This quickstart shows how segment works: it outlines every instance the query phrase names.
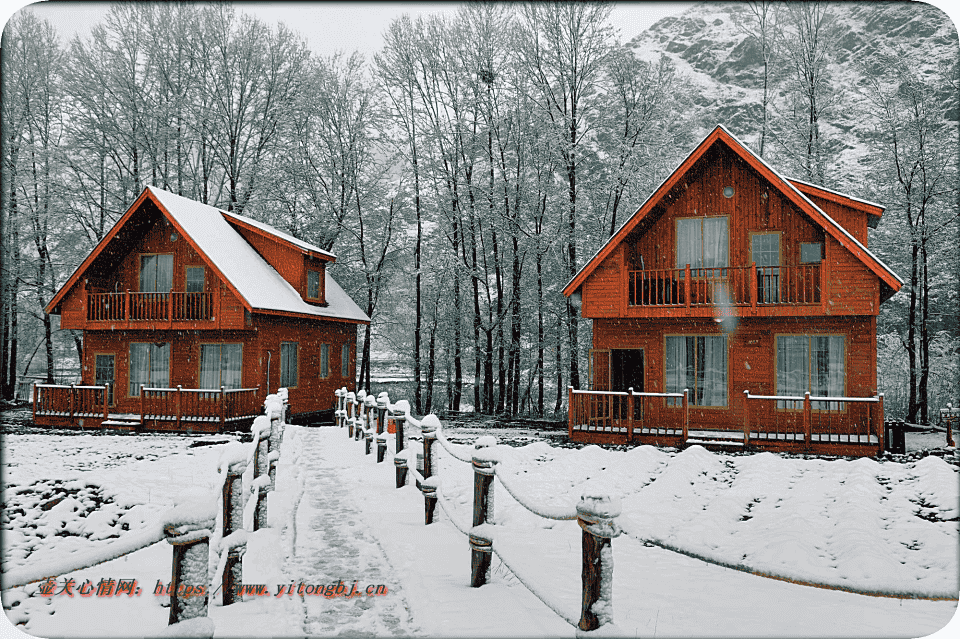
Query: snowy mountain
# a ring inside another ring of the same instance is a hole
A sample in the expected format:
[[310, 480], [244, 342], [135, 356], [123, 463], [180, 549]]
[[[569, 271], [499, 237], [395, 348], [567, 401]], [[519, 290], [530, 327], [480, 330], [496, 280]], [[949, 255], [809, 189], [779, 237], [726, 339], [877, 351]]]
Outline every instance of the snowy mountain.
[[[956, 78], [958, 49], [957, 31], [949, 17], [937, 8], [927, 4], [911, 2], [838, 2], [829, 5], [833, 46], [830, 57], [828, 80], [837, 100], [825, 115], [821, 130], [836, 157], [833, 174], [842, 182], [863, 158], [866, 144], [876, 125], [860, 87], [864, 78], [878, 71], [878, 54], [885, 51], [921, 52], [925, 73], [946, 67]], [[718, 123], [724, 124], [749, 144], [756, 144], [760, 131], [763, 66], [759, 44], [740, 25], [753, 25], [754, 17], [745, 2], [703, 2], [678, 16], [664, 18], [629, 43], [637, 55], [645, 59], [655, 59], [665, 54], [689, 78], [694, 88], [693, 103], [704, 110], [698, 115], [699, 135], [704, 135]], [[784, 57], [778, 57], [771, 66], [772, 118], [787, 111], [784, 87], [791, 71]], [[946, 118], [956, 120], [958, 115], [955, 91], [944, 91], [941, 100]]]

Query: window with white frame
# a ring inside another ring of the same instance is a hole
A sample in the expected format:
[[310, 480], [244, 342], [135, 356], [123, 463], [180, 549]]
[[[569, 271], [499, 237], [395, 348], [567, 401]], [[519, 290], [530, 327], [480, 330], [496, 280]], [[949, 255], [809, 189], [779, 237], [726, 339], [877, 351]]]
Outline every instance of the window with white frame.
[[[777, 395], [800, 397], [808, 392], [815, 397], [844, 397], [845, 367], [845, 337], [838, 336], [799, 335], [799, 336], [777, 336]], [[810, 406], [815, 410], [843, 410], [843, 402], [815, 402]], [[799, 409], [803, 407], [802, 401], [792, 401], [778, 401], [778, 408]]]
[[[666, 393], [682, 393], [685, 388], [689, 390], [689, 402], [694, 405], [723, 407], [727, 405], [727, 340], [725, 336], [667, 336], [665, 342]], [[670, 400], [670, 405], [680, 405], [680, 400]]]
[[202, 344], [199, 383], [199, 388], [206, 389], [218, 389], [222, 386], [228, 389], [237, 389], [241, 387], [242, 358], [242, 344], [234, 343], [230, 344]]

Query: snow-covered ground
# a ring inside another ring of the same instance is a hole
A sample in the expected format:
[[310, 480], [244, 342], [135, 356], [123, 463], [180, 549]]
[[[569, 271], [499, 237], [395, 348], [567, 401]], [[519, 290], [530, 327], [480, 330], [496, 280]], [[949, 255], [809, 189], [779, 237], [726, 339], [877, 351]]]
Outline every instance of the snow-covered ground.
[[[910, 463], [789, 458], [768, 454], [729, 456], [694, 447], [681, 452], [642, 447], [620, 452], [592, 447], [561, 449], [540, 442], [503, 450], [499, 470], [518, 497], [542, 510], [569, 512], [584, 490], [604, 490], [622, 500], [621, 535], [613, 541], [615, 634], [634, 636], [813, 636], [922, 637], [943, 628], [956, 613], [957, 602], [867, 596], [835, 589], [954, 596], [958, 593], [958, 525], [960, 490], [956, 467], [933, 455]], [[278, 476], [278, 494], [271, 502], [272, 529], [258, 532], [248, 545], [247, 575], [272, 587], [270, 595], [211, 610], [218, 637], [332, 635], [574, 636], [575, 630], [562, 617], [579, 618], [580, 530], [574, 522], [544, 520], [528, 512], [495, 481], [496, 552], [490, 585], [469, 589], [470, 552], [461, 529], [471, 517], [472, 469], [437, 445], [442, 497], [437, 525], [423, 526], [423, 498], [413, 486], [395, 490], [393, 463], [378, 464], [339, 428], [288, 428], [282, 454], [299, 451], [304, 494], [290, 518], [279, 511], [293, 508], [291, 481]], [[17, 434], [4, 436], [3, 571], [75, 556], [134, 534], [165, 507], [217, 487], [217, 462], [225, 445], [189, 446], [210, 437]], [[137, 579], [140, 596], [40, 596], [35, 585], [3, 592], [7, 615], [34, 637], [145, 636], [162, 631], [167, 619], [166, 597], [153, 595], [156, 584], [170, 581], [171, 546], [164, 543], [59, 578], [96, 584], [102, 579]], [[383, 597], [333, 598], [275, 595], [278, 584], [328, 584], [386, 585]], [[785, 579], [823, 584], [821, 589], [757, 576], [716, 564], [740, 566]]]

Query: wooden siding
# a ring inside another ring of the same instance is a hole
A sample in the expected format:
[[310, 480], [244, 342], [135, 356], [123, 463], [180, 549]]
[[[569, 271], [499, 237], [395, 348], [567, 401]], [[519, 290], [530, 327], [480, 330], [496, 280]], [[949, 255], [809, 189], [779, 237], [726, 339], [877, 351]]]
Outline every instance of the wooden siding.
[[204, 292], [214, 297], [213, 308], [219, 311], [214, 321], [197, 323], [194, 327], [216, 329], [242, 329], [248, 324], [243, 303], [217, 276], [185, 238], [177, 235], [174, 241], [174, 227], [158, 211], [155, 219], [143, 236], [126, 246], [126, 254], [116, 267], [108, 270], [90, 269], [87, 276], [68, 291], [61, 304], [61, 329], [82, 329], [88, 326], [87, 317], [87, 295], [95, 293], [136, 292], [140, 290], [140, 256], [147, 254], [173, 254], [172, 291], [186, 291], [186, 267], [204, 267]]
[[722, 326], [714, 320], [690, 319], [656, 320], [628, 319], [596, 319], [593, 324], [593, 349], [643, 348], [644, 352], [644, 390], [648, 392], [666, 392], [664, 365], [665, 335], [728, 335], [727, 407], [690, 407], [690, 428], [739, 428], [742, 423], [742, 391], [747, 390], [756, 395], [776, 395], [776, 336], [781, 335], [842, 335], [845, 339], [845, 395], [853, 397], [876, 396], [876, 317], [847, 317], [789, 318], [739, 318], [734, 332], [724, 333]]
[[[710, 316], [709, 309], [627, 307], [627, 272], [631, 270], [672, 269], [676, 267], [677, 219], [725, 215], [728, 221], [730, 267], [744, 267], [752, 264], [751, 238], [753, 234], [776, 233], [780, 236], [780, 266], [795, 268], [801, 264], [800, 252], [802, 243], [824, 243], [825, 250], [822, 264], [824, 293], [818, 305], [801, 307], [772, 303], [759, 308], [739, 310], [739, 314], [759, 316], [876, 315], [879, 309], [879, 279], [859, 258], [842, 246], [730, 149], [719, 144], [708, 150], [656, 207], [583, 282], [582, 316], [587, 318], [636, 317], [681, 317]], [[811, 198], [839, 223], [852, 226], [851, 234], [866, 243], [866, 213], [820, 198]], [[734, 197], [726, 198], [723, 192], [728, 185], [735, 189]]]

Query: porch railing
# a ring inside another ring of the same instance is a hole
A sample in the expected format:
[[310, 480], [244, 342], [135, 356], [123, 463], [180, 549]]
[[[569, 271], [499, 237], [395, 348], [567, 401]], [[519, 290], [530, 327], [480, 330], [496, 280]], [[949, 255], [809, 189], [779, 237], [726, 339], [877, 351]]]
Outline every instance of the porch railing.
[[[140, 403], [140, 420], [167, 421], [178, 423], [217, 422], [224, 424], [257, 416], [263, 411], [258, 388], [232, 389], [188, 389], [178, 388], [141, 388]], [[105, 420], [109, 419], [109, 385], [90, 386], [37, 384], [34, 388], [33, 415], [74, 418], [97, 417]]]
[[[631, 389], [624, 392], [575, 390], [568, 386], [568, 436], [573, 437], [574, 432], [591, 433], [625, 434], [629, 441], [635, 432], [644, 432], [663, 435], [681, 435], [686, 439], [689, 423], [689, 410], [688, 393], [666, 393], [638, 392]], [[661, 413], [669, 404], [678, 400], [682, 409], [676, 428], [668, 428], [662, 423], [653, 424], [656, 420], [647, 418]]]
[[33, 409], [35, 414], [71, 417], [101, 417], [106, 419], [109, 411], [108, 397], [109, 399], [108, 385], [87, 386], [83, 385], [61, 385], [35, 384], [33, 395]]
[[210, 320], [213, 316], [213, 296], [207, 293], [197, 292], [184, 292], [150, 293], [125, 291], [121, 293], [92, 293], [88, 295], [87, 308], [87, 320], [92, 321], [171, 321]]
[[799, 305], [820, 303], [821, 279], [820, 263], [794, 266], [759, 267], [755, 264], [738, 267], [684, 268], [628, 271], [628, 302], [630, 306], [662, 306], [675, 307], [726, 306], [739, 307], [763, 305]]
[[831, 443], [879, 445], [882, 450], [884, 433], [883, 410], [883, 393], [873, 397], [845, 397], [811, 396], [809, 392], [801, 396], [786, 396], [752, 395], [744, 390], [743, 429], [745, 439], [774, 440], [827, 444]]
[[194, 422], [220, 422], [221, 424], [254, 417], [260, 414], [262, 407], [257, 400], [259, 388], [233, 389], [185, 389], [179, 386], [175, 388], [141, 388], [140, 399], [140, 410], [142, 419], [151, 421]]

